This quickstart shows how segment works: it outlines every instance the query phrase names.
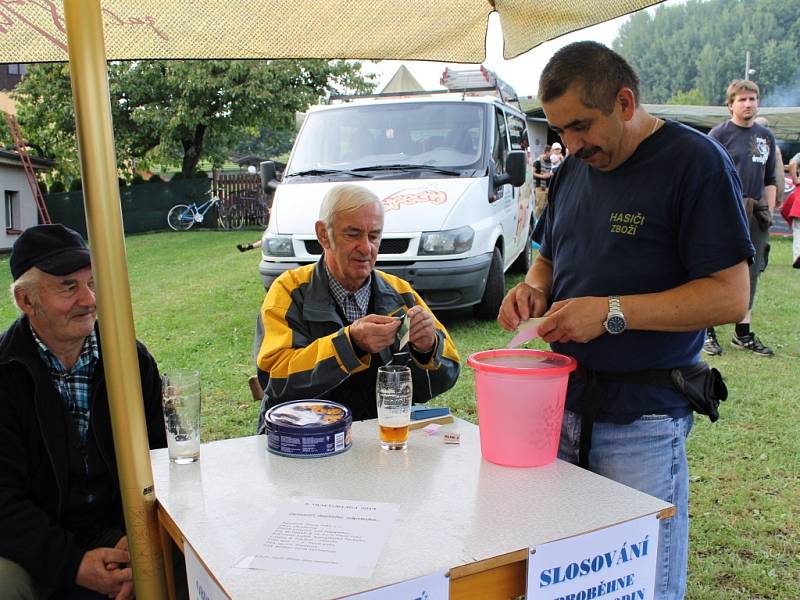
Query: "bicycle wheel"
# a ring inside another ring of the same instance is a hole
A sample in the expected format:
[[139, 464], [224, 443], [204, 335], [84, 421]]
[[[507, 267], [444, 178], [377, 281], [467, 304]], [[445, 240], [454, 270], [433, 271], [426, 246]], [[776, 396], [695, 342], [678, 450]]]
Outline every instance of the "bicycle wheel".
[[167, 218], [167, 222], [170, 228], [176, 231], [187, 231], [192, 227], [195, 221], [193, 212], [189, 206], [184, 204], [177, 204], [170, 209]]
[[232, 214], [228, 215], [228, 227], [231, 229], [242, 229], [245, 222], [245, 217], [240, 211], [236, 211]]
[[219, 203], [217, 206], [217, 229], [228, 229], [228, 219], [227, 215], [225, 211]]

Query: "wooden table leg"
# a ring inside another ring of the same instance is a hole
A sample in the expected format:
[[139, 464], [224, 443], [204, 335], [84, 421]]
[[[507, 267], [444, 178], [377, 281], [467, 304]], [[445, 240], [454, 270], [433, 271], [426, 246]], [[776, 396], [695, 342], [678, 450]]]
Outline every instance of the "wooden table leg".
[[158, 506], [157, 513], [159, 525], [160, 539], [164, 563], [167, 586], [168, 600], [177, 600], [173, 553], [175, 546], [183, 553], [182, 537], [179, 533], [176, 526], [170, 517], [166, 513], [161, 506]]

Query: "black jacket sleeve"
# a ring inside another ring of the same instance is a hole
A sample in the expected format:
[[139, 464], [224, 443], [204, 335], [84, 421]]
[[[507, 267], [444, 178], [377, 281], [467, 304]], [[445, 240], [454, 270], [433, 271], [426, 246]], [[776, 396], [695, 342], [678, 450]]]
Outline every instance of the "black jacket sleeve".
[[162, 383], [156, 361], [142, 343], [137, 342], [137, 346], [142, 387], [143, 402], [150, 449], [163, 448], [167, 445], [161, 398], [162, 394]]

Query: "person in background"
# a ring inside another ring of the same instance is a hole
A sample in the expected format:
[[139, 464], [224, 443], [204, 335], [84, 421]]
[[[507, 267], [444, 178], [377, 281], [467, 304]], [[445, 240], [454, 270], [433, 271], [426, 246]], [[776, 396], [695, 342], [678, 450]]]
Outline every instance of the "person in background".
[[798, 153], [790, 159], [789, 168], [789, 174], [795, 188], [786, 198], [781, 208], [781, 213], [783, 217], [791, 227], [793, 236], [792, 253], [792, 266], [796, 269], [800, 269], [800, 179], [798, 176], [798, 165], [800, 165], [800, 153]]
[[[727, 106], [732, 118], [713, 128], [708, 134], [723, 145], [732, 157], [742, 184], [745, 207], [749, 221], [750, 237], [755, 248], [754, 262], [750, 265], [749, 304], [747, 313], [735, 326], [735, 332], [731, 339], [731, 345], [735, 348], [752, 352], [755, 356], [770, 357], [774, 355], [773, 350], [762, 343], [751, 329], [752, 312], [760, 273], [766, 270], [769, 250], [768, 237], [776, 202], [776, 146], [773, 134], [765, 127], [755, 122], [758, 106], [759, 87], [750, 80], [733, 80], [727, 90]], [[702, 350], [707, 354], [716, 356], [722, 353], [714, 328], [709, 327]]]
[[791, 180], [793, 185], [797, 186], [800, 185], [800, 174], [799, 170], [800, 160], [800, 151], [790, 159], [788, 170]]
[[[96, 322], [95, 294], [89, 251], [79, 233], [60, 225], [39, 225], [24, 230], [13, 246], [10, 258], [12, 298], [22, 315], [0, 336], [0, 598], [40, 599], [53, 597], [71, 600], [112, 597], [121, 600], [133, 597], [133, 577], [125, 534], [99, 333]], [[167, 446], [161, 402], [161, 381], [155, 360], [140, 342], [137, 348], [147, 430], [151, 449]]]
[[547, 192], [551, 176], [552, 165], [550, 161], [551, 145], [545, 145], [542, 154], [533, 162], [533, 175], [535, 183], [535, 218], [538, 220], [546, 205], [547, 199]]
[[[319, 218], [315, 226], [317, 237], [325, 252], [319, 262], [284, 272], [270, 286], [261, 309], [263, 335], [257, 357], [257, 367], [270, 375], [260, 413], [258, 430], [263, 431], [263, 419], [267, 408], [286, 401], [321, 397], [350, 407], [354, 420], [376, 418], [375, 386], [378, 367], [392, 362], [407, 361], [412, 373], [413, 403], [423, 403], [454, 386], [460, 371], [460, 359], [449, 333], [406, 281], [374, 268], [382, 235], [384, 216], [383, 202], [363, 186], [344, 184], [332, 187], [322, 201]], [[408, 345], [397, 336], [403, 315], [408, 322]]]
[[564, 159], [564, 156], [562, 152], [562, 145], [558, 142], [554, 142], [551, 147], [551, 156], [550, 154], [551, 169], [554, 171], [560, 166]]
[[[577, 42], [558, 50], [542, 71], [538, 94], [550, 128], [558, 134], [569, 152], [551, 186], [547, 208], [535, 231], [542, 248], [523, 282], [514, 287], [504, 299], [497, 322], [511, 332], [528, 318], [545, 316], [538, 326], [539, 335], [557, 352], [577, 358], [578, 369], [569, 380], [558, 457], [676, 505], [676, 516], [660, 521], [655, 587], [655, 600], [680, 600], [685, 594], [688, 550], [688, 468], [685, 442], [693, 424], [692, 408], [686, 395], [675, 386], [672, 372], [699, 373], [707, 384], [710, 371], [698, 361], [706, 326], [740, 319], [747, 306], [747, 262], [753, 253], [741, 200], [741, 188], [729, 155], [717, 144], [693, 129], [649, 115], [639, 102], [639, 78], [628, 63], [615, 52], [596, 42]], [[670, 165], [668, 170], [654, 169], [653, 165]]]
[[[785, 195], [785, 174], [786, 170], [784, 165], [782, 153], [780, 147], [776, 142], [775, 149], [775, 168], [776, 190], [775, 206], [778, 208], [782, 205]], [[757, 124], [769, 129], [769, 120], [765, 117], [759, 116], [753, 121]]]

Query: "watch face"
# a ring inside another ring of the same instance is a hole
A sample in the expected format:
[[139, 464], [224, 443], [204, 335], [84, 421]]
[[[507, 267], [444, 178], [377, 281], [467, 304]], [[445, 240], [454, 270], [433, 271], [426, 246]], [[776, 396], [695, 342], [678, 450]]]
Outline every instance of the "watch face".
[[618, 315], [612, 315], [607, 318], [606, 324], [606, 328], [609, 333], [614, 334], [622, 333], [625, 329], [625, 321], [623, 317]]

